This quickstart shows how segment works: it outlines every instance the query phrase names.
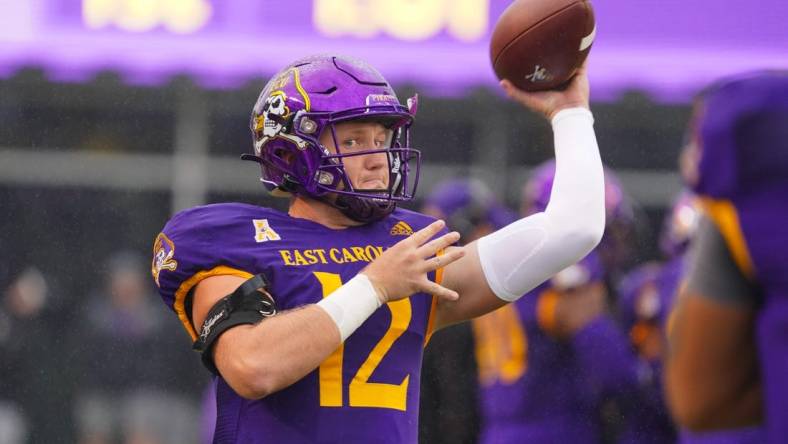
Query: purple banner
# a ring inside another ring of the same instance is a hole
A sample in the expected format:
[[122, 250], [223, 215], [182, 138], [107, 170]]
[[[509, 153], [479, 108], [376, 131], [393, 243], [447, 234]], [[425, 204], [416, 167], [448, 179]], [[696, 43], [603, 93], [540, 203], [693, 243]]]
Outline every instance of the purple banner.
[[[0, 2], [0, 77], [8, 77], [23, 67], [42, 66], [54, 81], [86, 81], [102, 70], [117, 70], [129, 84], [159, 84], [178, 74], [187, 74], [206, 87], [236, 87], [250, 78], [268, 76], [295, 58], [318, 52], [337, 52], [362, 58], [379, 68], [394, 84], [413, 83], [428, 94], [460, 94], [476, 86], [496, 86], [488, 58], [489, 35], [495, 20], [510, 0], [31, 0], [25, 2]], [[597, 0], [594, 4], [597, 16], [597, 37], [591, 56], [590, 73], [595, 100], [610, 100], [630, 89], [644, 89], [660, 101], [685, 101], [703, 85], [722, 75], [758, 68], [788, 68], [788, 1], [762, 0], [749, 4], [727, 0]]]

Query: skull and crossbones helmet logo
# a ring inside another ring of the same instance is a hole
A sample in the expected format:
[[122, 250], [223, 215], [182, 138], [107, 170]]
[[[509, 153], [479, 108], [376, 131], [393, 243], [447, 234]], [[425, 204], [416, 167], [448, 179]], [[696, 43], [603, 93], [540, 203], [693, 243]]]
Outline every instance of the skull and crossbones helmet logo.
[[290, 111], [285, 102], [286, 97], [282, 91], [275, 91], [267, 98], [264, 106], [262, 115], [264, 119], [262, 131], [264, 136], [273, 137], [282, 132], [284, 119], [289, 118]]
[[285, 139], [297, 144], [302, 150], [305, 146], [305, 142], [297, 136], [290, 135], [285, 133], [287, 121], [291, 114], [290, 110], [286, 103], [287, 97], [283, 91], [273, 91], [265, 100], [261, 112], [255, 119], [255, 131], [262, 132], [262, 136], [255, 143], [256, 154], [260, 154], [263, 145], [270, 140], [277, 137]]

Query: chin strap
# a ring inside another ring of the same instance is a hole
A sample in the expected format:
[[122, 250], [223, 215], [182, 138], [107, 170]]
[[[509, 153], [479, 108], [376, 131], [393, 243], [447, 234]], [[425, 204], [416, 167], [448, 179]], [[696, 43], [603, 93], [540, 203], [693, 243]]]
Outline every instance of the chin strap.
[[354, 196], [343, 195], [339, 194], [334, 202], [329, 202], [329, 204], [340, 210], [346, 216], [358, 222], [366, 223], [370, 223], [378, 221], [384, 218], [393, 212], [396, 208], [396, 203], [392, 201], [388, 201], [379, 204], [371, 201], [371, 199], [367, 199]]

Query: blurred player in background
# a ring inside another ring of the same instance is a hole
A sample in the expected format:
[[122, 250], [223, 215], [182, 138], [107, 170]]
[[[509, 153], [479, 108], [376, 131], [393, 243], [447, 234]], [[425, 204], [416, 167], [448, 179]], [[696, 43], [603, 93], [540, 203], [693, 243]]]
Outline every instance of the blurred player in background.
[[670, 346], [666, 367], [666, 386], [672, 414], [679, 424], [695, 431], [740, 427], [755, 424], [764, 416], [767, 443], [782, 443], [788, 436], [788, 280], [788, 232], [785, 225], [788, 215], [788, 74], [775, 72], [761, 72], [725, 79], [704, 92], [694, 110], [693, 139], [683, 156], [682, 168], [687, 184], [699, 195], [703, 216], [690, 254], [686, 279], [671, 321]]
[[600, 411], [606, 399], [636, 387], [633, 356], [629, 352], [625, 338], [605, 312], [606, 292], [601, 262], [594, 252], [586, 258], [562, 271], [519, 301], [473, 321], [479, 372], [482, 429], [480, 443], [553, 442], [603, 442], [603, 426]]
[[[600, 412], [606, 400], [627, 395], [637, 387], [637, 363], [625, 337], [607, 311], [607, 292], [605, 271], [597, 249], [577, 263], [563, 270], [518, 301], [472, 321], [475, 338], [480, 388], [479, 394], [482, 425], [480, 443], [559, 442], [598, 443], [604, 440], [603, 420]], [[547, 204], [555, 173], [554, 164], [548, 163], [538, 168], [524, 188], [524, 205], [520, 210], [525, 214], [540, 213]], [[614, 212], [621, 199], [606, 199], [608, 216]], [[614, 187], [608, 186], [606, 195]]]
[[[443, 329], [432, 336], [425, 352], [422, 368], [422, 383], [419, 427], [420, 431], [419, 442], [435, 444], [446, 443], [456, 444], [477, 442], [479, 429], [479, 418], [477, 406], [477, 369], [473, 351], [473, 336], [469, 323], [461, 323]], [[504, 227], [517, 219], [516, 214], [501, 204], [491, 190], [481, 181], [474, 179], [454, 179], [439, 183], [426, 198], [422, 209], [423, 213], [446, 221], [449, 228], [461, 233], [461, 244], [469, 243]]]
[[662, 382], [662, 368], [666, 338], [665, 333], [668, 318], [684, 267], [684, 254], [697, 225], [699, 216], [691, 193], [683, 192], [676, 199], [663, 224], [659, 240], [659, 246], [666, 260], [662, 262], [653, 261], [644, 264], [631, 271], [622, 281], [618, 293], [618, 316], [624, 330], [628, 333], [633, 347], [644, 364], [639, 378], [640, 392], [637, 402], [623, 411], [625, 419], [619, 441], [623, 443], [663, 443], [676, 441], [676, 431], [664, 401]]
[[422, 209], [423, 213], [446, 221], [447, 226], [461, 234], [462, 243], [469, 243], [504, 227], [517, 219], [517, 215], [512, 211], [504, 206], [489, 188], [484, 183], [477, 179], [453, 179], [439, 183], [426, 198]]
[[422, 351], [431, 331], [492, 311], [516, 299], [552, 275], [586, 255], [598, 242], [604, 227], [603, 173], [588, 106], [588, 84], [584, 68], [565, 90], [527, 94], [501, 82], [509, 97], [552, 120], [558, 169], [555, 191], [545, 211], [528, 217], [461, 247], [449, 247], [459, 239], [457, 232], [447, 233], [441, 221], [396, 207], [397, 202], [411, 200], [418, 173], [419, 153], [410, 147], [410, 127], [416, 111], [415, 97], [404, 107], [383, 77], [365, 62], [341, 57], [318, 56], [300, 60], [276, 74], [261, 93], [251, 118], [255, 154], [246, 157], [261, 162], [263, 183], [275, 194], [291, 197], [288, 214], [245, 204], [217, 204], [187, 210], [173, 217], [155, 241], [152, 273], [165, 303], [176, 312], [209, 367], [218, 377], [216, 442], [416, 442]]

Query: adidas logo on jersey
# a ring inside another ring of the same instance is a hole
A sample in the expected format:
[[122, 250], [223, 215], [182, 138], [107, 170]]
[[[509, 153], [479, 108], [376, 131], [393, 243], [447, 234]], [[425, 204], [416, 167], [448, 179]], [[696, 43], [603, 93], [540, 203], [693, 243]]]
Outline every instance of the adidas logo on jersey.
[[400, 221], [391, 228], [390, 234], [393, 235], [409, 236], [413, 234], [413, 230], [405, 221]]

